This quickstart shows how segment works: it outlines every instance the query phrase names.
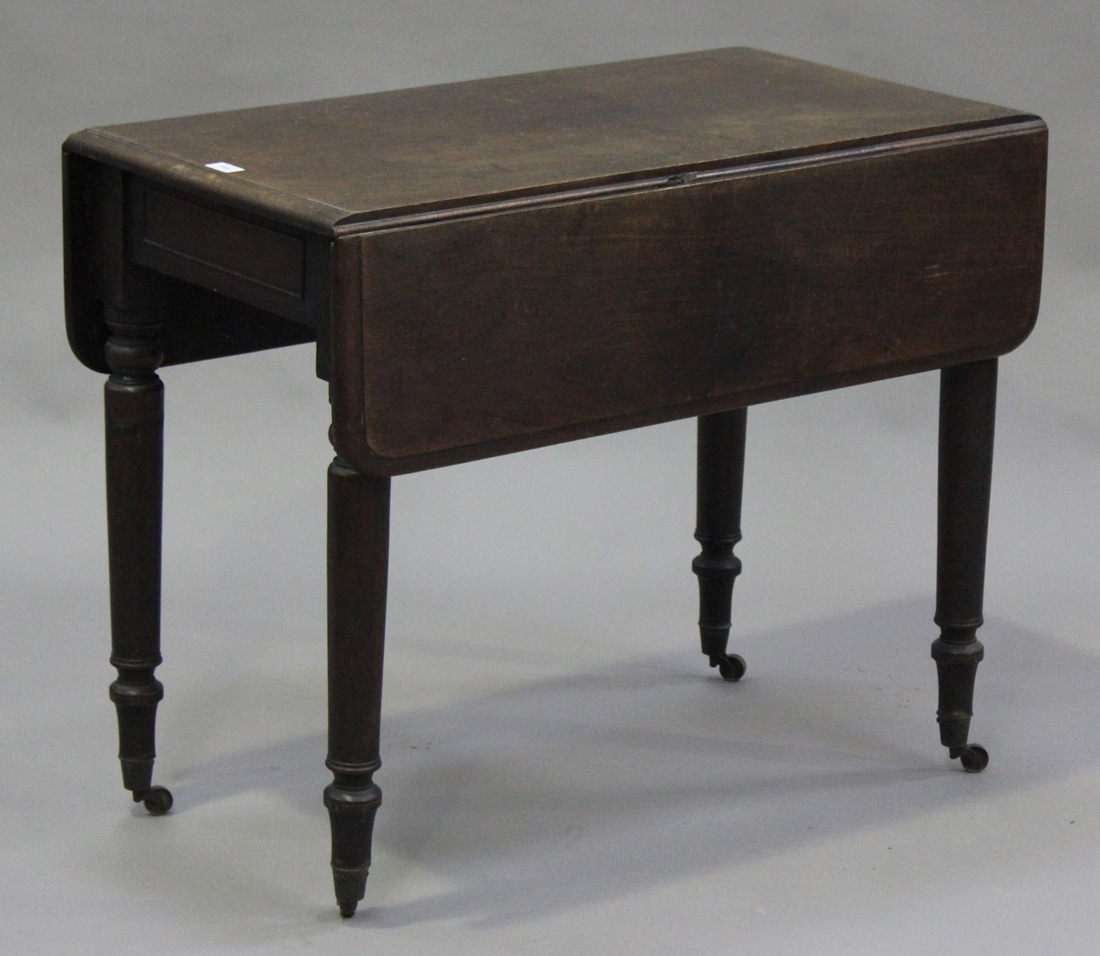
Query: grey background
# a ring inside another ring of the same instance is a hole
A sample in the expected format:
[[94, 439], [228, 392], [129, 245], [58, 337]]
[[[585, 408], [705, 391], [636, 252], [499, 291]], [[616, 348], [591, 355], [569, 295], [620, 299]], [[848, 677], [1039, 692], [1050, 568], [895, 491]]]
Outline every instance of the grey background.
[[[232, 953], [284, 951], [406, 953], [926, 953], [949, 945], [977, 953], [1093, 953], [1100, 933], [1100, 726], [1095, 717], [1100, 658], [1096, 489], [1100, 457], [1098, 184], [1100, 21], [1091, 5], [1008, 2], [476, 2], [196, 2], [176, 4], [0, 0], [0, 473], [0, 643], [0, 947], [6, 952]], [[752, 409], [734, 646], [749, 659], [749, 676], [734, 688], [710, 676], [694, 631], [692, 423], [680, 423], [395, 480], [382, 785], [373, 870], [363, 914], [342, 925], [330, 900], [324, 808], [324, 479], [328, 406], [307, 347], [168, 370], [164, 636], [158, 776], [176, 795], [177, 811], [157, 821], [129, 808], [119, 784], [109, 683], [99, 381], [68, 355], [62, 324], [58, 155], [65, 134], [86, 126], [742, 44], [1041, 113], [1052, 127], [1047, 259], [1042, 312], [1033, 338], [1003, 362], [987, 600], [974, 736], [993, 753], [987, 773], [971, 778], [948, 762], [935, 737], [933, 639], [936, 376], [925, 375]]]

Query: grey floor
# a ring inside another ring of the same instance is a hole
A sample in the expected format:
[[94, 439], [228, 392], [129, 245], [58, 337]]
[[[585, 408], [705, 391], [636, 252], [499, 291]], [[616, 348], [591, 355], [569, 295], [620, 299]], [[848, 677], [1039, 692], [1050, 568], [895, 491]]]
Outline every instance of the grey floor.
[[[985, 2], [785, 4], [532, 3], [189, 3], [184, 11], [127, 3], [0, 3], [1, 216], [0, 633], [5, 690], [0, 704], [0, 951], [14, 953], [622, 953], [1095, 953], [1100, 935], [1100, 556], [1097, 308], [1100, 304], [1097, 22], [1085, 6]], [[324, 479], [328, 407], [307, 347], [168, 371], [164, 643], [158, 775], [177, 797], [173, 814], [156, 820], [129, 806], [118, 779], [108, 663], [99, 382], [68, 356], [61, 329], [58, 144], [81, 126], [743, 43], [1042, 113], [1053, 128], [1045, 304], [1034, 337], [1003, 362], [985, 627], [973, 734], [993, 755], [984, 775], [963, 775], [938, 746], [934, 716], [935, 375], [920, 376], [752, 409], [734, 643], [750, 664], [743, 683], [727, 686], [705, 667], [694, 632], [692, 423], [679, 423], [395, 480], [380, 813], [367, 903], [353, 922], [341, 922], [330, 900], [324, 807]]]

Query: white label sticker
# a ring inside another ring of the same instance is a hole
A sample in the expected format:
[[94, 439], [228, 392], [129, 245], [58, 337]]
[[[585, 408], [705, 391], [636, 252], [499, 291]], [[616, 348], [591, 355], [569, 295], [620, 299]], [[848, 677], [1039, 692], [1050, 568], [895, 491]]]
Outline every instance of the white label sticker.
[[234, 173], [244, 171], [243, 167], [240, 167], [227, 162], [220, 161], [204, 164], [209, 168], [226, 173]]

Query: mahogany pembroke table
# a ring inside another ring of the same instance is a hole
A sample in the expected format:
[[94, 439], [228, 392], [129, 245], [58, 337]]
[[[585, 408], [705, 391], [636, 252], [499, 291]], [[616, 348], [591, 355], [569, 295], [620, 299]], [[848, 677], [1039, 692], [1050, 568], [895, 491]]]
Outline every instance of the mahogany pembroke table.
[[389, 493], [391, 476], [690, 416], [698, 418], [697, 540], [702, 651], [725, 679], [737, 681], [745, 662], [726, 651], [740, 521], [746, 406], [926, 370], [941, 369], [936, 665], [941, 742], [967, 771], [981, 771], [989, 757], [968, 738], [982, 608], [997, 360], [1027, 337], [1039, 309], [1047, 128], [1035, 115], [923, 91], [756, 50], [738, 48], [93, 129], [72, 135], [64, 145], [66, 313], [70, 345], [84, 365], [109, 375], [106, 384], [107, 497], [114, 681], [124, 786], [153, 813], [167, 812], [173, 798], [152, 782], [159, 643], [163, 390], [157, 367], [315, 341], [318, 377], [328, 382], [332, 405], [328, 535], [329, 809], [336, 898], [346, 917], [364, 895], [375, 810], [387, 570]]

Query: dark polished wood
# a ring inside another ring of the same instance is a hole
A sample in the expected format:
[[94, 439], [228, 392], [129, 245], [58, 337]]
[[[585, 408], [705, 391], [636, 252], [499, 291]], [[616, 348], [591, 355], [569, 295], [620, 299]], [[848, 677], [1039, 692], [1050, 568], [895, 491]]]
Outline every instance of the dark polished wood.
[[111, 663], [119, 672], [109, 691], [117, 711], [123, 784], [137, 802], [144, 801], [150, 812], [165, 813], [173, 801], [166, 788], [152, 786], [156, 710], [164, 690], [153, 673], [161, 662], [160, 637], [161, 541], [163, 449], [163, 385], [155, 373], [161, 354], [157, 340], [159, 325], [146, 310], [123, 311], [108, 307], [108, 325], [112, 333], [104, 349], [111, 374], [105, 385], [106, 474], [112, 650]]
[[[165, 363], [318, 338], [318, 371], [332, 382], [336, 451], [360, 472], [391, 475], [1003, 354], [1026, 337], [1036, 317], [1041, 266], [1046, 130], [1032, 114], [920, 91], [759, 51], [737, 49], [83, 131], [67, 140], [70, 257], [111, 258], [96, 231], [103, 203], [96, 177], [102, 166], [125, 172], [129, 255], [159, 272], [163, 301], [185, 311], [166, 344]], [[93, 280], [74, 269], [67, 296], [70, 341], [85, 363], [102, 370], [102, 321]], [[183, 334], [205, 311], [176, 294], [179, 278], [222, 299], [216, 329], [198, 346]], [[260, 310], [273, 319], [252, 342], [239, 335], [235, 303], [246, 323]], [[232, 221], [233, 244], [205, 242], [211, 223]], [[231, 161], [243, 171], [220, 174], [204, 164]], [[333, 310], [325, 295], [339, 291], [346, 305]]]
[[996, 406], [997, 360], [947, 367], [941, 373], [938, 496], [937, 592], [935, 620], [942, 632], [931, 648], [939, 678], [939, 708], [937, 714], [942, 744], [972, 773], [985, 768], [989, 758], [983, 747], [968, 743], [976, 671], [985, 651], [975, 632], [983, 623], [983, 599]]
[[390, 479], [360, 475], [337, 457], [328, 470], [328, 644], [329, 738], [327, 765], [335, 777], [323, 794], [330, 815], [332, 838], [332, 866], [336, 896], [342, 915], [350, 917], [363, 897], [370, 863], [373, 823], [382, 795], [372, 776], [380, 766], [379, 742], [388, 565]]
[[85, 130], [63, 145], [66, 323], [72, 350], [86, 366], [107, 374], [108, 492], [115, 682], [126, 786], [158, 813], [171, 797], [151, 784], [159, 629], [162, 389], [158, 367], [306, 342], [315, 342], [317, 374], [329, 383], [336, 460], [329, 471], [329, 788], [336, 896], [348, 916], [364, 893], [376, 809], [390, 476], [681, 418], [699, 417], [697, 526], [701, 648], [726, 679], [740, 678], [745, 662], [727, 652], [739, 525], [747, 405], [916, 372], [942, 369], [937, 663], [942, 741], [967, 770], [981, 770], [987, 755], [968, 739], [981, 609], [997, 357], [1024, 341], [1037, 316], [1043, 245], [1047, 127], [1033, 114], [932, 93], [759, 51], [731, 49]]
[[110, 661], [119, 674], [110, 687], [110, 698], [116, 706], [119, 731], [119, 753], [124, 787], [153, 814], [166, 814], [173, 802], [168, 789], [151, 784], [155, 753], [155, 720], [164, 689], [153, 673], [162, 660], [160, 650], [161, 554], [164, 389], [156, 371], [163, 361], [162, 322], [150, 276], [126, 263], [123, 254], [123, 179], [116, 171], [104, 170], [98, 174], [100, 193], [111, 200], [96, 223], [100, 246], [115, 253], [95, 273], [104, 328], [103, 361], [110, 373], [104, 388], [106, 482], [112, 651]]
[[702, 546], [702, 552], [692, 561], [692, 569], [698, 578], [700, 601], [699, 623], [702, 652], [725, 680], [738, 681], [744, 674], [747, 668], [742, 657], [726, 653], [731, 623], [732, 595], [736, 578], [742, 571], [742, 562], [732, 551], [741, 538], [741, 514], [747, 417], [747, 409], [742, 409], [699, 417], [697, 428], [697, 515], [695, 537]]
[[470, 218], [361, 236], [362, 357], [340, 353], [363, 368], [362, 390], [353, 396], [364, 427], [348, 451], [361, 468], [384, 472], [410, 461], [508, 449], [517, 442], [573, 437], [674, 418], [921, 370], [1010, 348], [1030, 330], [1035, 311], [1029, 275], [1035, 249], [1012, 242], [1040, 174], [1033, 135], [988, 139], [987, 130], [946, 150], [901, 144], [887, 155], [756, 173], [731, 170], [632, 194]]

